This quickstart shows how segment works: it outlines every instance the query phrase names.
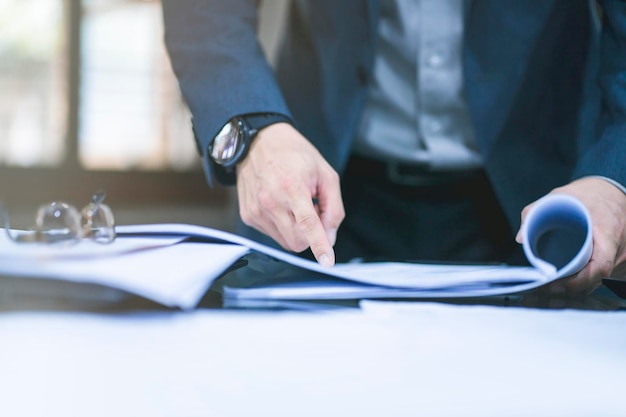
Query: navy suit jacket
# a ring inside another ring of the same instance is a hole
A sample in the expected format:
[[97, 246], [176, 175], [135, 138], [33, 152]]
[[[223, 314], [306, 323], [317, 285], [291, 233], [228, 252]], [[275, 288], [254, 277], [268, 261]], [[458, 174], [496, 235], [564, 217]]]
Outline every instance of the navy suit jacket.
[[[626, 2], [615, 0], [600, 1], [600, 26], [587, 0], [474, 0], [467, 6], [464, 57], [466, 96], [486, 170], [514, 230], [519, 224], [521, 209], [553, 188], [583, 176], [602, 175], [626, 185]], [[292, 117], [297, 127], [340, 173], [344, 168], [362, 111], [373, 68], [377, 34], [378, 0], [293, 0], [285, 39], [275, 71], [267, 63], [256, 37], [257, 12], [255, 0], [163, 0], [166, 44], [185, 99], [190, 108], [200, 152], [204, 154], [208, 144], [225, 122], [235, 115], [260, 112], [281, 113]]]

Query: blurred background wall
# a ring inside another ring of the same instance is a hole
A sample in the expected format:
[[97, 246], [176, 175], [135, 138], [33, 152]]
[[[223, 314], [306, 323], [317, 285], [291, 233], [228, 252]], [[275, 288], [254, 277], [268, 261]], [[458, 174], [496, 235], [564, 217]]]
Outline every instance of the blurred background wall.
[[[0, 197], [8, 208], [14, 227], [29, 227], [38, 204], [53, 200], [65, 200], [80, 207], [98, 189], [104, 189], [119, 223], [158, 222], [190, 222], [229, 230], [233, 228], [235, 204], [233, 189], [209, 188], [206, 184], [191, 132], [189, 113], [180, 95], [163, 43], [163, 28], [160, 2], [156, 0], [0, 0]], [[264, 0], [260, 9], [260, 37], [269, 59], [273, 59], [281, 36], [284, 17], [289, 0]]]

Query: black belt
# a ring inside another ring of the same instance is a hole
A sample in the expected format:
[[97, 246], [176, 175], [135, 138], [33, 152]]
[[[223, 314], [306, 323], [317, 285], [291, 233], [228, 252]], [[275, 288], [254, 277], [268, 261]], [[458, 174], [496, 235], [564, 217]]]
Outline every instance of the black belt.
[[478, 180], [482, 181], [486, 180], [486, 175], [482, 169], [463, 170], [453, 171], [434, 171], [418, 165], [386, 162], [360, 156], [353, 156], [349, 160], [346, 170], [346, 175], [353, 177], [359, 177], [365, 179], [372, 179], [400, 186], [411, 187], [434, 187], [456, 185], [461, 185], [465, 183], [474, 183]]

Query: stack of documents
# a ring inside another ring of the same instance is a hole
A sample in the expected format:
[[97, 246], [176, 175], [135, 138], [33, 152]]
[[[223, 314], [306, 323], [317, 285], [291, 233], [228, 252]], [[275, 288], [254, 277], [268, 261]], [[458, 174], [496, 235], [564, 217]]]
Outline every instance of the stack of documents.
[[169, 307], [192, 308], [198, 303], [215, 278], [225, 271], [246, 253], [247, 249], [239, 245], [200, 243], [186, 242], [182, 236], [119, 237], [111, 244], [103, 245], [87, 240], [67, 245], [56, 245], [32, 243], [15, 243], [4, 234], [0, 234], [0, 301], [25, 296], [42, 299], [58, 297], [66, 299], [81, 299], [87, 302], [106, 302], [112, 304], [127, 300], [130, 295], [138, 296]]
[[[32, 244], [17, 244], [4, 237], [0, 237], [0, 296], [9, 279], [21, 278], [22, 284], [33, 278], [95, 285], [147, 298], [165, 306], [187, 309], [195, 307], [215, 280], [244, 259], [249, 265], [235, 272], [232, 279], [223, 285], [223, 294], [226, 299], [269, 300], [318, 300], [485, 297], [520, 293], [536, 288], [580, 270], [590, 258], [592, 247], [590, 218], [583, 205], [572, 197], [554, 196], [539, 201], [528, 215], [522, 230], [524, 237], [524, 249], [531, 266], [485, 265], [451, 265], [405, 262], [344, 263], [328, 269], [316, 263], [227, 232], [204, 227], [184, 224], [155, 224], [118, 226], [118, 239], [108, 246], [86, 241], [66, 247]], [[560, 237], [569, 245], [555, 245], [548, 241]], [[545, 248], [563, 248], [557, 253], [543, 253]]]

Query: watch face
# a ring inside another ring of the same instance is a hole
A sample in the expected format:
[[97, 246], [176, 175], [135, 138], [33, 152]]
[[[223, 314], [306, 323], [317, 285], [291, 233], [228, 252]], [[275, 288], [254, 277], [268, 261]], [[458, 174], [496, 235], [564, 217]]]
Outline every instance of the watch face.
[[211, 146], [210, 153], [211, 158], [218, 164], [223, 165], [227, 165], [237, 157], [241, 146], [243, 130], [242, 124], [235, 119], [226, 124], [220, 131], [215, 138]]

